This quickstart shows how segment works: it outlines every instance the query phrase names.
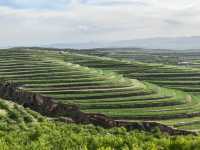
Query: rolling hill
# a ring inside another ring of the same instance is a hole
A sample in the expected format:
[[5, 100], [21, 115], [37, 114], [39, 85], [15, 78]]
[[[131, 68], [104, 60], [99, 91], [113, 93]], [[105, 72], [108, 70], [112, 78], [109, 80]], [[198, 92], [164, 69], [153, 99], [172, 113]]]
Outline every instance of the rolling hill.
[[[115, 119], [120, 120], [128, 119], [133, 121], [146, 120], [154, 120], [173, 126], [181, 128], [188, 128], [192, 130], [198, 130], [199, 114], [199, 95], [193, 95], [193, 93], [198, 91], [195, 82], [198, 83], [199, 69], [187, 69], [183, 67], [178, 67], [155, 64], [148, 64], [136, 62], [122, 61], [116, 59], [63, 52], [23, 49], [12, 49], [10, 50], [2, 50], [0, 57], [0, 73], [2, 80], [4, 79], [15, 82], [21, 85], [21, 89], [52, 97], [62, 103], [78, 105], [82, 111], [92, 113], [101, 113], [109, 116]], [[182, 91], [183, 89], [191, 93], [186, 93]], [[180, 81], [184, 78], [184, 82]]]

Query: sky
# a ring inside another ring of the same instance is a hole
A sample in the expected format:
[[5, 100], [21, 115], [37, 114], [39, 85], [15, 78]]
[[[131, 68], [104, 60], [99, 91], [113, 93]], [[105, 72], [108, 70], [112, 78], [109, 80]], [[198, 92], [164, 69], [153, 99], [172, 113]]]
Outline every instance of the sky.
[[0, 0], [0, 46], [23, 45], [36, 45], [60, 43], [74, 43], [79, 42], [79, 43], [104, 41], [108, 42], [113, 41], [157, 37], [197, 36], [199, 36], [200, 32], [199, 28], [200, 24], [200, 1], [196, 0]]

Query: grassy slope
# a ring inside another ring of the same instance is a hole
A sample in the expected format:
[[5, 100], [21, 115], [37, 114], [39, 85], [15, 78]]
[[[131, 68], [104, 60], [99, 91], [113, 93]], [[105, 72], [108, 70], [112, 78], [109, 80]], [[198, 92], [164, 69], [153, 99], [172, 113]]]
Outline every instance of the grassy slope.
[[[159, 149], [168, 150], [183, 150], [181, 149], [190, 150], [198, 150], [200, 146], [200, 137], [188, 136], [182, 136], [170, 137], [166, 135], [162, 135], [156, 131], [155, 134], [150, 133], [136, 132], [128, 132], [123, 128], [116, 128], [108, 130], [97, 127], [90, 125], [85, 126], [70, 124], [69, 125], [61, 123], [49, 121], [44, 118], [37, 113], [16, 104], [0, 99], [0, 149], [5, 150], [9, 150], [14, 148], [16, 150], [39, 150], [37, 149], [46, 150], [64, 150], [69, 149], [80, 150], [78, 149], [87, 150], [104, 150], [119, 149], [127, 150], [125, 149], [155, 150]], [[161, 88], [152, 84], [146, 83], [142, 84], [136, 80], [134, 80], [135, 85], [145, 88], [150, 88], [155, 90], [161, 95], [175, 95], [178, 97], [182, 97], [188, 96], [188, 94], [178, 91]], [[0, 67], [11, 68], [10, 70], [5, 71], [6, 75], [4, 77], [12, 76], [9, 79], [15, 79], [20, 76], [18, 72], [12, 71], [12, 65], [8, 65], [13, 59], [11, 56], [11, 59], [6, 61], [4, 65], [1, 64]], [[165, 120], [165, 124], [176, 124], [178, 120], [181, 122], [186, 121], [198, 121], [198, 117], [189, 119]], [[30, 61], [25, 61], [20, 59], [21, 65], [30, 67], [28, 63]], [[125, 79], [118, 76], [116, 80], [114, 73], [114, 83], [120, 79]], [[22, 79], [25, 76], [30, 78], [29, 74], [21, 74]], [[110, 84], [101, 86], [105, 89], [106, 88], [110, 88]], [[99, 71], [95, 70], [94, 69], [95, 74], [99, 74]], [[111, 75], [113, 75], [112, 71], [108, 76], [112, 79]], [[187, 126], [183, 128], [191, 129], [191, 126]], [[7, 72], [12, 72], [12, 75], [7, 75]], [[115, 84], [116, 88], [119, 88], [119, 84]], [[14, 68], [16, 68], [16, 63], [13, 62]], [[198, 123], [192, 126], [195, 126], [199, 128]], [[30, 65], [36, 65], [37, 61], [36, 62]], [[40, 88], [46, 85], [42, 84]], [[126, 86], [122, 84], [121, 88]], [[37, 84], [31, 84], [35, 85], [38, 89]], [[88, 73], [89, 67], [86, 72]], [[172, 108], [171, 106], [168, 108]], [[142, 109], [144, 110], [148, 108]], [[80, 68], [79, 66], [76, 67]]]
[[[195, 96], [179, 91], [162, 88], [152, 84], [139, 82], [138, 80], [123, 77], [124, 74], [114, 73], [112, 70], [126, 66], [126, 69], [133, 65], [131, 63], [123, 62], [116, 60], [83, 55], [66, 53], [64, 54], [56, 52], [21, 50], [10, 50], [6, 51], [1, 51], [0, 60], [1, 61], [0, 68], [0, 76], [8, 80], [13, 80], [16, 82], [24, 84], [23, 89], [51, 96], [64, 103], [75, 103], [79, 105], [81, 109], [87, 112], [100, 112], [109, 115], [113, 117], [125, 119], [126, 118], [143, 120], [143, 118], [149, 119], [153, 118], [161, 121], [160, 116], [166, 116], [170, 117], [175, 115], [190, 114], [199, 111], [199, 102]], [[140, 69], [149, 68], [149, 66], [143, 66], [143, 63], [136, 63], [135, 66], [140, 66]], [[161, 68], [167, 68], [170, 70], [168, 66], [150, 65], [151, 66], [157, 66]], [[95, 68], [96, 65], [105, 67], [98, 69]], [[87, 68], [86, 64], [95, 65]], [[75, 63], [80, 63], [86, 66], [81, 66]], [[174, 121], [172, 125], [180, 123]], [[109, 64], [110, 70], [107, 69]], [[187, 119], [183, 117], [182, 119]]]
[[39, 150], [64, 150], [69, 149], [80, 150], [100, 150], [123, 149], [134, 149], [149, 150], [157, 148], [161, 149], [186, 148], [193, 149], [199, 145], [200, 141], [199, 137], [189, 136], [179, 136], [175, 138], [165, 135], [161, 135], [158, 131], [154, 134], [138, 132], [128, 132], [123, 128], [105, 129], [97, 127], [90, 125], [85, 126], [72, 124], [67, 124], [56, 122], [49, 121], [43, 117], [42, 118], [39, 114], [8, 101], [0, 99], [0, 149], [5, 150], [10, 150], [14, 148], [16, 150]]
[[11, 102], [5, 101], [7, 100], [0, 99], [0, 129], [4, 131], [9, 131], [13, 129], [18, 129], [16, 128], [24, 129], [31, 125], [37, 124], [39, 122], [44, 120], [44, 118], [40, 115], [37, 113], [30, 110], [31, 109], [26, 109], [21, 106]]
[[[85, 55], [75, 54], [74, 53], [72, 58], [70, 53], [65, 53], [65, 60], [70, 62], [79, 64], [90, 67], [98, 68], [106, 70], [114, 71], [129, 77], [130, 78], [137, 78], [143, 80], [149, 81], [166, 87], [175, 88], [191, 92], [191, 93], [195, 92], [195, 95], [198, 95], [199, 88], [196, 85], [199, 79], [199, 69], [193, 69], [186, 67], [179, 67], [167, 65], [155, 64], [148, 64], [136, 62], [124, 61], [120, 61], [116, 59], [112, 59], [104, 57], [98, 57]], [[195, 102], [190, 103], [183, 106], [174, 106], [176, 107], [170, 106], [165, 108], [161, 108], [157, 107], [148, 109], [149, 108], [141, 109], [128, 109], [124, 110], [120, 108], [115, 115], [126, 115], [126, 113], [130, 114], [131, 113], [137, 115], [137, 112], [142, 112], [149, 115], [153, 114], [158, 115], [162, 115], [169, 114], [170, 109], [172, 114], [183, 113], [190, 113], [190, 111], [195, 111], [196, 113], [199, 109], [199, 97], [192, 96]], [[180, 126], [192, 127], [194, 124], [194, 129], [198, 129], [197, 125], [199, 118], [196, 116], [194, 120], [185, 118], [179, 119], [173, 119], [172, 121], [168, 120], [170, 122], [174, 122], [178, 128]], [[106, 112], [112, 114], [112, 110], [107, 110], [103, 109], [103, 110], [98, 109], [93, 111]], [[189, 102], [191, 100], [190, 96], [186, 98]], [[167, 124], [167, 121], [161, 121]], [[177, 95], [182, 95], [181, 93]], [[179, 93], [181, 92], [176, 92]]]
[[90, 126], [72, 125], [68, 125], [60, 123], [54, 123], [46, 121], [41, 123], [30, 127], [26, 130], [18, 129], [5, 133], [4, 131], [0, 131], [0, 145], [3, 150], [9, 150], [15, 148], [15, 150], [30, 150], [28, 149], [37, 150], [39, 149], [44, 150], [81, 150], [113, 150], [111, 149], [122, 150], [134, 149], [141, 150], [156, 150], [160, 149], [167, 150], [183, 150], [181, 149], [190, 150], [198, 150], [200, 143], [200, 138], [192, 136], [182, 136], [170, 137], [166, 135], [162, 135], [158, 132], [154, 134], [150, 133], [136, 132], [128, 132], [122, 128], [116, 128], [108, 130], [103, 129], [98, 127]]

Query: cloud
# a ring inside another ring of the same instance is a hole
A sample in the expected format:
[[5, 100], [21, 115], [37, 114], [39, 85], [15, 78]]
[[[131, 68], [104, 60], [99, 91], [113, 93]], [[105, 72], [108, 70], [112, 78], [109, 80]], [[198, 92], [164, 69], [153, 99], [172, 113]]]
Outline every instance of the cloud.
[[53, 9], [64, 8], [64, 7], [72, 2], [72, 0], [55, 0], [57, 1], [53, 0], [1, 0], [0, 3], [0, 5], [9, 7], [19, 9]]
[[82, 0], [80, 1], [84, 4], [96, 5], [103, 6], [108, 6], [123, 5], [145, 5], [148, 3], [137, 0], [122, 0], [124, 1], [120, 0], [108, 0], [110, 1], [106, 0], [92, 0], [94, 1], [90, 0]]
[[200, 1], [176, 0], [161, 1], [155, 0], [110, 0], [108, 3], [108, 0], [59, 0], [55, 1], [51, 0], [2, 0], [0, 3], [0, 45], [16, 45], [56, 43], [63, 43], [96, 41], [107, 41], [124, 40], [142, 38], [172, 36], [181, 36], [200, 35], [199, 27], [200, 21], [199, 15], [200, 11], [199, 7]]

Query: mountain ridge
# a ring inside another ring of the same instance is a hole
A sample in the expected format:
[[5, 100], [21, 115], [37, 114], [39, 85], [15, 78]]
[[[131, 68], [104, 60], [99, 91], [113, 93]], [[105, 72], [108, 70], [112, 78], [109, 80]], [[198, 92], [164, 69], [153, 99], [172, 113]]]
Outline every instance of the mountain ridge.
[[99, 48], [133, 48], [131, 47], [138, 48], [159, 49], [174, 49], [178, 50], [195, 49], [200, 49], [200, 36], [188, 36], [186, 37], [163, 37], [147, 38], [141, 39], [125, 40], [109, 42], [96, 42], [68, 43], [58, 43], [46, 45], [44, 45], [48, 47], [59, 48], [71, 48], [80, 49]]

